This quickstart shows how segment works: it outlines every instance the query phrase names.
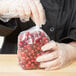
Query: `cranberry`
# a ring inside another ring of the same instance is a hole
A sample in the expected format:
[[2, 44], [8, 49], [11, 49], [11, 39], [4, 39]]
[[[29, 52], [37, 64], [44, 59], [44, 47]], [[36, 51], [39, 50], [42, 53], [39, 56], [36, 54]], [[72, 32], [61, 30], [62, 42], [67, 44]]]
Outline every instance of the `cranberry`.
[[32, 62], [31, 66], [34, 67], [34, 64]]
[[32, 47], [28, 47], [28, 50], [31, 51], [32, 49]]
[[21, 56], [24, 57], [25, 56], [25, 52], [23, 51], [21, 51]]
[[36, 60], [31, 60], [31, 62], [34, 62]]
[[42, 54], [38, 53], [37, 56], [40, 56]]
[[27, 58], [23, 57], [22, 56], [22, 60], [25, 60]]
[[26, 47], [28, 46], [24, 45], [24, 49], [28, 48]]
[[27, 57], [26, 60], [27, 62], [29, 59], [29, 57]]
[[28, 61], [29, 66], [31, 63], [31, 61]]
[[31, 52], [29, 52], [28, 54], [30, 57], [31, 53]]
[[48, 40], [45, 40], [45, 44], [48, 43]]
[[30, 52], [34, 54], [36, 52], [33, 50]]
[[38, 43], [35, 41], [34, 44], [35, 45]]
[[29, 32], [27, 32], [26, 31], [25, 36], [28, 36], [29, 34]]
[[29, 66], [29, 64], [24, 65], [26, 66], [27, 69]]
[[41, 32], [41, 36], [45, 36], [44, 32]]
[[22, 68], [25, 69], [25, 65], [21, 65]]
[[36, 37], [35, 39], [36, 43], [39, 39], [39, 37]]
[[42, 40], [45, 41], [46, 39], [46, 37], [43, 37]]
[[37, 50], [40, 50], [42, 48], [38, 47], [37, 46]]

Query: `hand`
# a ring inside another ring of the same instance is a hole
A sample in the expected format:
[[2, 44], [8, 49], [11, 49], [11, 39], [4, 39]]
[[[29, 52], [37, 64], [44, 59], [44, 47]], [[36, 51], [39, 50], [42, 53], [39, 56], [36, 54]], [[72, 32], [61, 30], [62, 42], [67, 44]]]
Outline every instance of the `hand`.
[[0, 3], [0, 14], [5, 15], [7, 15], [4, 17], [10, 17], [8, 18], [12, 17], [12, 18], [14, 17], [18, 17], [22, 20], [28, 21], [30, 17], [31, 17], [33, 21], [34, 21], [36, 25], [40, 25], [45, 24], [46, 20], [45, 17], [45, 13], [41, 3], [40, 4], [40, 0], [14, 0], [16, 1], [10, 0], [1, 0]]
[[69, 44], [59, 43], [52, 41], [51, 41], [42, 47], [42, 51], [50, 50], [50, 53], [48, 53], [38, 57], [37, 60], [37, 62], [40, 62], [40, 66], [41, 68], [45, 68], [47, 70], [55, 70], [60, 68], [64, 66], [68, 63], [75, 58], [76, 58], [76, 47], [73, 47], [73, 46]]

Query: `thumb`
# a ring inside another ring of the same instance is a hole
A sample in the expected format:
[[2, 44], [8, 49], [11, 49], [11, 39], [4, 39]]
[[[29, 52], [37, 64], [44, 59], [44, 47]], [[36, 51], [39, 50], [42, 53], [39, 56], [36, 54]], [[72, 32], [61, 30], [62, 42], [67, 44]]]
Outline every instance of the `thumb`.
[[56, 43], [56, 42], [52, 40], [53, 41], [51, 41], [43, 46], [42, 45], [42, 49], [41, 47], [42, 51], [51, 50], [57, 50], [58, 48], [58, 43]]

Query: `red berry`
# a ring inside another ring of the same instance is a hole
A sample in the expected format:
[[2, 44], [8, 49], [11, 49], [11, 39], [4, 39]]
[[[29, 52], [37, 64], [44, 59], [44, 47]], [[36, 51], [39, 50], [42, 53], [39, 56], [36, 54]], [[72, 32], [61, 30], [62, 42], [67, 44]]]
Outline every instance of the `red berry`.
[[21, 51], [24, 51], [24, 48], [22, 46]]
[[22, 68], [25, 69], [25, 65], [21, 65]]
[[35, 41], [34, 44], [35, 45], [38, 43]]
[[38, 53], [37, 56], [40, 56], [42, 54]]
[[36, 52], [33, 50], [30, 52], [34, 54]]
[[24, 45], [24, 49], [28, 48], [26, 47], [28, 46]]
[[29, 43], [27, 46], [27, 48], [31, 46]]
[[34, 64], [32, 62], [31, 66], [34, 67]]
[[20, 41], [21, 44], [23, 44], [23, 41]]
[[25, 39], [25, 41], [28, 40], [28, 36], [26, 36]]
[[39, 37], [36, 37], [35, 39], [36, 43], [39, 39]]
[[40, 46], [40, 43], [35, 44], [38, 46]]
[[39, 36], [39, 40], [40, 39], [43, 37]]
[[40, 50], [42, 48], [38, 47], [37, 46], [37, 50]]
[[39, 36], [41, 33], [41, 31], [38, 31]]
[[32, 43], [34, 43], [34, 39], [32, 37]]
[[18, 37], [18, 41], [21, 40], [22, 40], [23, 34], [20, 34]]
[[31, 60], [31, 62], [34, 62], [36, 60]]
[[47, 38], [43, 37], [42, 40], [45, 41], [46, 39]]
[[25, 60], [27, 58], [23, 57], [22, 56], [22, 60]]
[[46, 51], [46, 53], [49, 53], [49, 51]]
[[35, 59], [38, 57], [34, 56], [34, 60]]
[[22, 45], [22, 43], [19, 43], [20, 48]]
[[24, 65], [26, 66], [27, 69], [29, 66], [29, 64]]
[[42, 52], [41, 55], [45, 54], [45, 52]]
[[41, 36], [45, 36], [45, 35], [42, 31]]
[[29, 32], [26, 32], [25, 35], [28, 36], [29, 34]]
[[35, 61], [35, 64], [37, 64], [39, 63]]
[[27, 47], [30, 52], [32, 49], [31, 47]]
[[29, 59], [29, 57], [27, 57], [26, 60], [27, 62]]
[[31, 63], [31, 61], [28, 61], [29, 66]]
[[48, 36], [47, 38], [46, 36], [46, 40], [49, 40]]
[[26, 43], [25, 44], [27, 45], [28, 44], [28, 40], [24, 42]]
[[28, 54], [30, 57], [31, 53], [31, 52], [29, 52]]
[[25, 52], [23, 51], [21, 51], [21, 56], [24, 57], [25, 56]]
[[45, 44], [48, 43], [48, 40], [45, 40]]
[[31, 56], [30, 55], [30, 59], [33, 59], [35, 57]]

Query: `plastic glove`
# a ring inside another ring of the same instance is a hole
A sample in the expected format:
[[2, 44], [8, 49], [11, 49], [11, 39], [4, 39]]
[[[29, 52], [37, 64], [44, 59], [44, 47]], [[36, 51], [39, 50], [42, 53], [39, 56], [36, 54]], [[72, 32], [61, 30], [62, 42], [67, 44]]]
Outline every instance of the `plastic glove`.
[[48, 43], [42, 47], [42, 49], [43, 51], [50, 50], [50, 53], [48, 53], [38, 57], [37, 60], [39, 63], [40, 61], [40, 66], [41, 68], [45, 68], [47, 70], [55, 70], [65, 66], [65, 65], [71, 61], [76, 58], [76, 47], [71, 46], [73, 45], [61, 43], [57, 43], [53, 41], [52, 41]]
[[30, 17], [32, 18], [36, 25], [40, 25], [45, 24], [46, 20], [45, 17], [45, 13], [41, 3], [40, 4], [40, 0], [14, 0], [16, 1], [10, 0], [1, 0], [0, 3], [0, 10], [1, 18], [4, 18], [2, 19], [7, 18], [7, 19], [14, 18], [19, 18], [23, 21], [28, 21]]

